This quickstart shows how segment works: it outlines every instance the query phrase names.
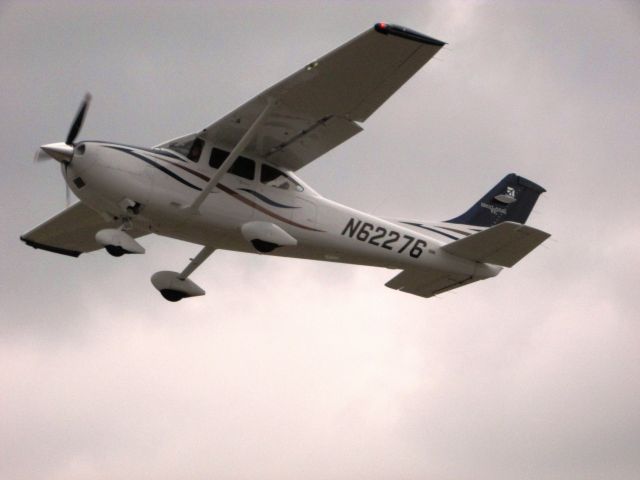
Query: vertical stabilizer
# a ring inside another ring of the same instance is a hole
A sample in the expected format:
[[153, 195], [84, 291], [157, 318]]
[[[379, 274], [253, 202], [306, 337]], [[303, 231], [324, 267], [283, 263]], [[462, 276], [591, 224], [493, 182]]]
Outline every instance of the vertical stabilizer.
[[529, 216], [540, 194], [546, 191], [544, 188], [525, 178], [512, 173], [505, 177], [473, 206], [460, 216], [447, 221], [451, 223], [488, 227], [508, 221], [524, 224]]

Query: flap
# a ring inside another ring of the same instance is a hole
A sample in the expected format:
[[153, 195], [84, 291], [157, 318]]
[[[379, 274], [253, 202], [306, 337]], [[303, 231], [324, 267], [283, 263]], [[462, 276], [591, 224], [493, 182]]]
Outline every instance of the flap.
[[495, 226], [440, 247], [450, 254], [473, 261], [511, 267], [547, 239], [550, 234], [526, 225], [513, 222], [504, 222]]
[[[112, 221], [107, 221], [99, 214], [80, 201], [64, 210], [37, 227], [20, 237], [26, 244], [37, 249], [42, 249], [56, 253], [76, 257], [83, 253], [94, 251], [104, 247], [95, 241], [95, 234], [100, 230], [106, 228], [117, 228], [119, 223]], [[151, 232], [140, 227], [135, 227], [131, 230], [127, 230], [128, 234], [136, 238]]]

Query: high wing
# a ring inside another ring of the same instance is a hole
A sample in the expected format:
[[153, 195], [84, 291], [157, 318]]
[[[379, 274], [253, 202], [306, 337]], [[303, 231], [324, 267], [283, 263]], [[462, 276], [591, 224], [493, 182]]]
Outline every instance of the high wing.
[[[42, 249], [56, 253], [76, 257], [82, 254], [104, 248], [104, 246], [96, 242], [95, 235], [99, 230], [107, 228], [118, 228], [121, 224], [114, 221], [107, 221], [99, 214], [80, 201], [64, 210], [37, 227], [20, 237], [26, 244], [37, 249]], [[136, 238], [151, 232], [139, 227], [135, 227], [131, 230], [127, 230], [128, 234]]]
[[[445, 45], [445, 43], [403, 27], [379, 23], [373, 27], [326, 55], [315, 61], [263, 92], [196, 135], [228, 149], [233, 148], [270, 101], [275, 102], [266, 121], [259, 127], [254, 140], [246, 148], [245, 153], [266, 159], [273, 164], [292, 170], [297, 170], [337, 146], [362, 130], [357, 122], [363, 122]], [[158, 146], [167, 147], [169, 142]]]

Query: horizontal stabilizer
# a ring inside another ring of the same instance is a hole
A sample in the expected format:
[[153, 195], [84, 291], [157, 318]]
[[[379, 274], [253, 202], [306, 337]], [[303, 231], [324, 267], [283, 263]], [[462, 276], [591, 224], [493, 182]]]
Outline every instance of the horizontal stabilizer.
[[473, 261], [508, 267], [511, 267], [547, 239], [550, 234], [526, 225], [513, 222], [504, 222], [488, 229], [442, 246], [443, 250], [453, 255]]
[[384, 285], [390, 288], [404, 292], [427, 298], [474, 282], [481, 279], [480, 277], [474, 277], [466, 275], [450, 273], [434, 270], [429, 270], [421, 269], [419, 270], [404, 270], [390, 280]]

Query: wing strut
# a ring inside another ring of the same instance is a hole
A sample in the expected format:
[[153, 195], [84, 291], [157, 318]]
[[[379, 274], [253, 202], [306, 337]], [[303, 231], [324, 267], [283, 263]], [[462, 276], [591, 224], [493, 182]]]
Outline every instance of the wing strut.
[[215, 187], [220, 179], [230, 168], [238, 157], [253, 138], [257, 130], [264, 121], [275, 102], [270, 96], [267, 100], [267, 104], [260, 114], [256, 118], [253, 123], [220, 166], [217, 171], [193, 202], [185, 208], [193, 213], [197, 213], [201, 205], [210, 193]]
[[191, 259], [189, 264], [185, 268], [179, 275], [178, 278], [181, 280], [186, 280], [188, 276], [200, 266], [215, 250], [214, 248], [205, 246], [196, 256], [195, 258]]

